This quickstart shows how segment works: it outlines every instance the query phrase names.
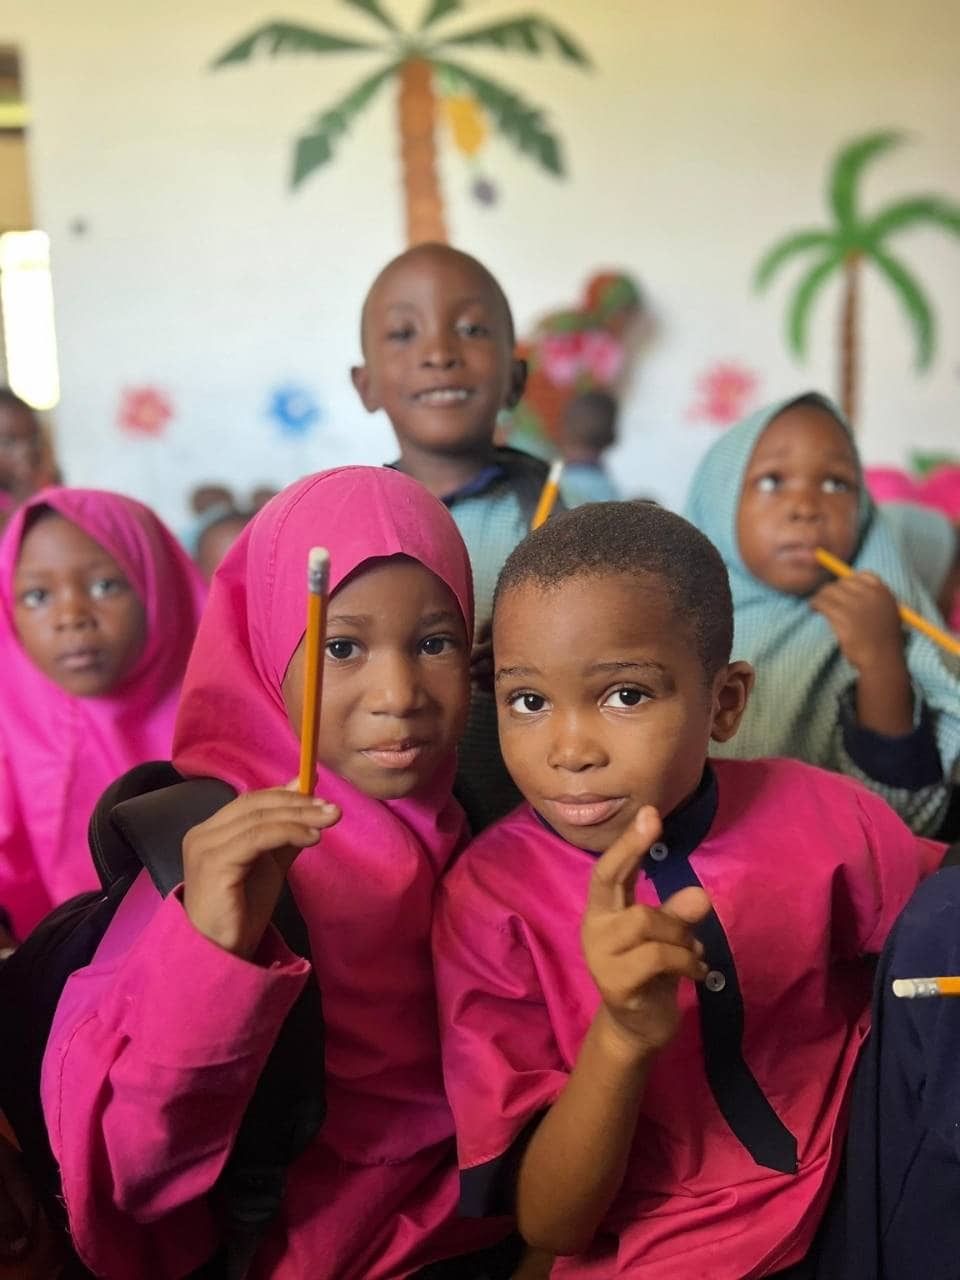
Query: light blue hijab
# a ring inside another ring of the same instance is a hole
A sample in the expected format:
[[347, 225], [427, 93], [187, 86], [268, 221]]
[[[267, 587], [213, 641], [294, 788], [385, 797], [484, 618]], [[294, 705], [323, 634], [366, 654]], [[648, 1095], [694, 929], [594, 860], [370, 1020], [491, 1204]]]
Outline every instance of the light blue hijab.
[[[716, 544], [728, 568], [735, 612], [734, 658], [749, 660], [757, 670], [756, 685], [739, 731], [729, 743], [712, 745], [713, 754], [746, 758], [765, 756], [791, 757], [855, 776], [885, 797], [918, 832], [936, 830], [949, 796], [946, 785], [911, 792], [882, 786], [859, 770], [844, 750], [839, 719], [840, 696], [855, 683], [856, 673], [843, 656], [827, 620], [810, 608], [807, 599], [780, 592], [752, 575], [741, 560], [736, 533], [736, 521], [746, 468], [761, 434], [781, 412], [799, 403], [815, 404], [830, 413], [848, 434], [856, 457], [856, 445], [848, 424], [831, 400], [810, 392], [765, 407], [724, 433], [703, 458], [692, 480], [685, 515]], [[932, 715], [945, 778], [953, 775], [960, 753], [960, 668], [929, 639], [912, 630], [907, 633], [906, 659], [914, 687]], [[919, 580], [911, 573], [892, 533], [868, 493], [860, 476], [857, 546], [851, 561], [856, 570], [870, 570], [883, 580], [898, 599], [940, 626], [943, 621]]]

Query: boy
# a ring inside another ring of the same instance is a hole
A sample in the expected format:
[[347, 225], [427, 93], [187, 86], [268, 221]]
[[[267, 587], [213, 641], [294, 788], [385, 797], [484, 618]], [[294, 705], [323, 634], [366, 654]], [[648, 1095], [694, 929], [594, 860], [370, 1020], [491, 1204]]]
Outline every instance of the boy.
[[514, 357], [515, 335], [510, 307], [498, 282], [478, 260], [442, 244], [422, 244], [398, 256], [381, 271], [368, 292], [361, 316], [361, 341], [364, 363], [352, 369], [352, 381], [368, 413], [383, 409], [396, 433], [401, 455], [393, 465], [421, 482], [448, 506], [468, 547], [473, 571], [476, 613], [475, 683], [469, 724], [461, 748], [457, 791], [475, 832], [513, 807], [520, 800], [500, 760], [493, 695], [478, 683], [489, 671], [489, 628], [495, 580], [507, 556], [527, 532], [548, 470], [542, 461], [492, 442], [499, 412], [519, 402], [526, 378], [526, 364]]
[[549, 523], [511, 554], [498, 584], [493, 624], [497, 698], [503, 759], [528, 803], [468, 847], [442, 885], [435, 920], [434, 945], [448, 1091], [457, 1120], [463, 1210], [484, 1213], [514, 1209], [526, 1240], [558, 1254], [554, 1277], [722, 1280], [813, 1274], [810, 1252], [839, 1164], [846, 1097], [869, 1011], [870, 969], [861, 956], [879, 950], [895, 916], [942, 849], [912, 835], [886, 805], [851, 781], [789, 760], [707, 762], [709, 743], [735, 734], [754, 678], [748, 663], [731, 662], [732, 608], [726, 572], [715, 548], [685, 520], [651, 503], [585, 505]]
[[34, 493], [46, 485], [60, 482], [50, 446], [39, 420], [32, 408], [8, 387], [0, 386], [0, 526], [4, 523], [13, 510]]
[[575, 395], [565, 407], [560, 428], [560, 451], [565, 463], [561, 486], [565, 505], [570, 509], [588, 502], [611, 501], [620, 498], [603, 463], [603, 453], [616, 443], [617, 401], [610, 393], [602, 390], [590, 390]]

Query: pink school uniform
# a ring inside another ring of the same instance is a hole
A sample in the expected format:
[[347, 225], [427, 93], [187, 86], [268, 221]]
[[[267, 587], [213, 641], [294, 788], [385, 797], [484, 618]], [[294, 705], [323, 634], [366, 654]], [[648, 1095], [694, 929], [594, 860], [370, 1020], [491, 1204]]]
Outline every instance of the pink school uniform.
[[[917, 882], [942, 856], [941, 846], [914, 836], [883, 802], [849, 780], [792, 761], [714, 762], [691, 801], [668, 818], [638, 880], [636, 901], [654, 905], [685, 885], [701, 883], [715, 909], [699, 931], [711, 972], [700, 988], [681, 983], [681, 1031], [653, 1063], [624, 1183], [586, 1254], [557, 1260], [552, 1275], [593, 1280], [624, 1276], [653, 1280], [748, 1280], [777, 1272], [802, 1258], [810, 1246], [840, 1160], [848, 1085], [869, 1018], [870, 973], [859, 957], [877, 950]], [[463, 1208], [471, 1212], [503, 1211], [504, 1180], [515, 1167], [526, 1130], [562, 1091], [600, 1000], [581, 953], [579, 927], [595, 856], [565, 842], [526, 805], [475, 840], [445, 879], [435, 915], [434, 944], [448, 1089], [457, 1122]]]
[[[454, 759], [421, 793], [396, 801], [376, 802], [322, 767], [316, 793], [342, 806], [343, 818], [291, 868], [289, 883], [309, 931], [315, 973], [269, 929], [254, 965], [218, 948], [192, 927], [176, 893], [162, 902], [142, 876], [124, 903], [92, 966], [74, 975], [64, 992], [43, 1066], [44, 1106], [77, 1248], [93, 1271], [117, 1279], [183, 1276], [211, 1254], [216, 1237], [207, 1195], [222, 1168], [267, 1055], [302, 984], [316, 979], [322, 991], [326, 1029], [327, 1118], [316, 1140], [290, 1171], [284, 1203], [251, 1274], [282, 1280], [395, 1280], [436, 1259], [457, 1255], [504, 1235], [505, 1227], [458, 1220], [453, 1119], [443, 1093], [429, 934], [436, 880], [463, 839], [464, 817], [451, 796]], [[388, 469], [346, 468], [301, 480], [267, 505], [231, 549], [215, 577], [187, 676], [175, 744], [174, 764], [187, 775], [217, 775], [242, 791], [282, 784], [297, 774], [298, 745], [281, 698], [280, 683], [305, 626], [305, 561], [311, 545], [328, 546], [333, 589], [368, 559], [404, 554], [419, 561], [450, 586], [472, 635], [470, 569], [464, 546], [445, 508], [414, 481]]]
[[[178, 694], [207, 589], [198, 571], [170, 532], [146, 506], [118, 494], [95, 490], [52, 488], [39, 492], [15, 512], [0, 541], [0, 679], [3, 688], [0, 715], [0, 905], [10, 911], [16, 931], [23, 937], [51, 908], [77, 893], [98, 887], [97, 875], [87, 848], [87, 825], [96, 802], [109, 783], [138, 763], [170, 757]], [[26, 521], [35, 509], [50, 507], [96, 540], [123, 569], [146, 610], [147, 641], [138, 662], [119, 687], [102, 697], [80, 698], [67, 693], [36, 668], [20, 646], [13, 618], [13, 581]]]

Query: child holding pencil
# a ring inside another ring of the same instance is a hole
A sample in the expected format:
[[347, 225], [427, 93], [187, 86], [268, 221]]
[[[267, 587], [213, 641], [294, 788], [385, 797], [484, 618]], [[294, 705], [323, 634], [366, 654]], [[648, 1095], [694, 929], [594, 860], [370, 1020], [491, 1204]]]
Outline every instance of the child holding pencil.
[[493, 699], [489, 687], [489, 626], [495, 580], [508, 554], [530, 529], [548, 473], [545, 463], [517, 450], [493, 445], [498, 414], [520, 401], [526, 377], [525, 364], [515, 357], [514, 326], [509, 304], [499, 283], [477, 259], [444, 245], [424, 243], [395, 258], [378, 274], [363, 303], [361, 326], [362, 364], [352, 369], [353, 382], [367, 411], [384, 410], [396, 435], [401, 455], [393, 466], [420, 481], [448, 507], [466, 543], [473, 568], [476, 605], [476, 642], [471, 714], [461, 748], [457, 792], [475, 832], [513, 807], [520, 800], [500, 760]]
[[[902, 605], [930, 624], [943, 627], [934, 605], [908, 568], [889, 529], [867, 493], [853, 436], [836, 407], [823, 396], [808, 394], [768, 406], [727, 431], [708, 452], [693, 477], [686, 514], [718, 547], [729, 570], [735, 608], [736, 649], [757, 668], [757, 686], [736, 739], [715, 748], [715, 754], [741, 757], [790, 756], [853, 776], [887, 799], [916, 832], [938, 832], [949, 802], [950, 782], [960, 758], [960, 665], [944, 648], [901, 620]], [[818, 560], [818, 548], [830, 553], [835, 571], [849, 565], [855, 572], [839, 578]]]
[[[324, 1004], [327, 1117], [318, 1135], [289, 1171], [281, 1209], [254, 1262], [250, 1280], [391, 1280], [423, 1274], [434, 1279], [508, 1276], [510, 1261], [484, 1249], [506, 1235], [507, 1226], [459, 1221], [452, 1117], [443, 1094], [429, 933], [435, 882], [464, 839], [463, 815], [451, 796], [456, 744], [466, 718], [472, 606], [467, 552], [448, 513], [422, 486], [391, 469], [351, 467], [306, 478], [277, 496], [249, 524], [216, 573], [188, 670], [175, 736], [173, 761], [183, 775], [222, 778], [240, 795], [184, 840], [184, 886], [162, 901], [144, 874], [126, 896], [91, 965], [69, 979], [44, 1059], [43, 1101], [76, 1247], [92, 1271], [115, 1280], [176, 1280], [200, 1266], [218, 1248], [216, 1205], [210, 1193], [231, 1151], [245, 1108], [285, 1018], [304, 983], [318, 982]], [[304, 700], [306, 565], [314, 545], [330, 552], [316, 787], [301, 795], [295, 784]], [[284, 882], [288, 883], [309, 931], [313, 968], [286, 947], [270, 920]]]
[[754, 678], [747, 662], [731, 660], [733, 617], [727, 575], [716, 549], [684, 519], [650, 503], [591, 504], [556, 518], [515, 550], [500, 576], [494, 611], [497, 701], [504, 759], [528, 803], [475, 839], [443, 880], [435, 917], [434, 946], [448, 1092], [456, 1115], [463, 1207], [478, 1214], [514, 1208], [527, 1241], [560, 1254], [551, 1275], [586, 1280], [748, 1280], [774, 1276], [802, 1280], [815, 1274], [818, 1228], [838, 1177], [850, 1080], [869, 1020], [870, 963], [921, 876], [937, 866], [943, 847], [913, 835], [887, 805], [853, 781], [791, 760], [709, 761], [708, 750], [737, 733]]

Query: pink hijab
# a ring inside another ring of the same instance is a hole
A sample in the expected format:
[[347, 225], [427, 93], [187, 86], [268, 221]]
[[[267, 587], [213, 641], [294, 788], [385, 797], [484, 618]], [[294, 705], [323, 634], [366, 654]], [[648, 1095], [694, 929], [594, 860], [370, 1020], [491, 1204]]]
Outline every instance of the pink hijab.
[[[87, 847], [87, 826], [93, 807], [107, 784], [138, 762], [169, 758], [179, 688], [206, 591], [201, 576], [168, 529], [150, 509], [124, 496], [100, 490], [49, 488], [35, 494], [13, 514], [0, 542], [0, 682], [2, 686], [0, 738], [0, 905], [8, 910], [21, 937], [53, 906], [99, 883]], [[97, 541], [121, 566], [144, 605], [147, 619], [145, 647], [136, 665], [120, 686], [104, 697], [81, 698], [70, 694], [41, 674], [21, 648], [13, 619], [13, 580], [27, 518], [39, 507], [50, 507]]]
[[[407, 1160], [451, 1136], [452, 1123], [442, 1090], [429, 937], [434, 884], [464, 837], [463, 815], [450, 793], [456, 762], [453, 757], [419, 793], [391, 802], [370, 798], [327, 769], [320, 768], [317, 793], [341, 806], [343, 819], [295, 862], [288, 879], [310, 935], [315, 972], [323, 994], [326, 1028], [328, 1118], [319, 1140], [341, 1158], [360, 1164]], [[383, 468], [347, 467], [304, 478], [270, 501], [246, 528], [218, 568], [188, 669], [175, 737], [174, 764], [186, 775], [219, 777], [242, 791], [284, 784], [297, 774], [299, 747], [281, 696], [282, 679], [305, 626], [307, 554], [316, 544], [330, 550], [332, 592], [369, 559], [403, 555], [420, 562], [447, 585], [459, 604], [468, 636], [472, 634], [472, 589], [468, 554], [450, 514], [421, 485], [399, 472]]]

